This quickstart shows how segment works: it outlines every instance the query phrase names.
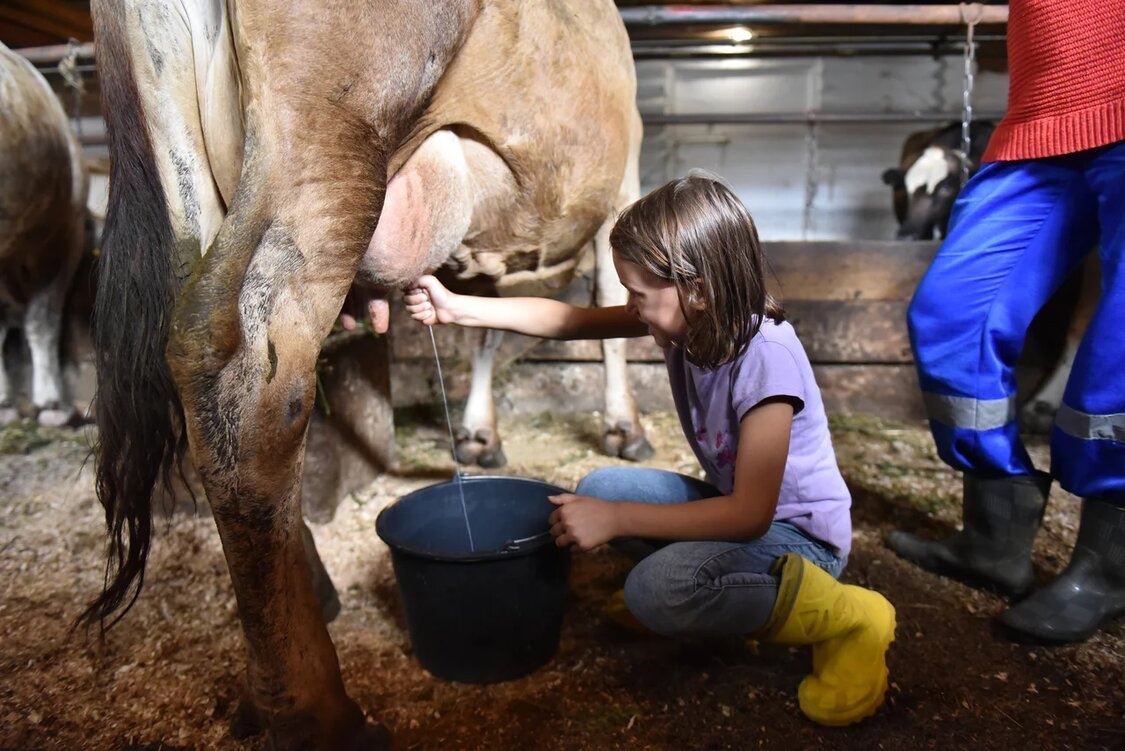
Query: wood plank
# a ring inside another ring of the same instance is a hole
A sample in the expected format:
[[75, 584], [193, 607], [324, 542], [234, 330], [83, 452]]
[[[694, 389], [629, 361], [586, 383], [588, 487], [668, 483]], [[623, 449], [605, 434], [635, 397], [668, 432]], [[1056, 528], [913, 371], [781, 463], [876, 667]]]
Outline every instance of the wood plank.
[[777, 279], [771, 280], [771, 288], [778, 292], [783, 301], [810, 300], [909, 300], [939, 245], [935, 242], [869, 241], [860, 242], [792, 241], [765, 242], [764, 249]]
[[[906, 301], [877, 301], [799, 300], [786, 304], [787, 318], [794, 325], [812, 363], [911, 363], [912, 358], [906, 324]], [[501, 362], [519, 358], [529, 361], [588, 362], [602, 360], [601, 344], [596, 341], [550, 341], [508, 334], [500, 356]], [[396, 358], [432, 360], [432, 348], [426, 331], [407, 320], [397, 325], [394, 336]], [[442, 357], [469, 359], [477, 333], [448, 327], [439, 327], [434, 331]], [[628, 353], [631, 362], [663, 362], [663, 353], [650, 337], [629, 340]]]
[[913, 421], [926, 419], [915, 368], [911, 365], [822, 365], [813, 367], [828, 415], [862, 413], [896, 420]]
[[[564, 366], [543, 362], [520, 362], [506, 368], [497, 380], [496, 405], [500, 414], [526, 414], [542, 412], [590, 412], [603, 409], [603, 367], [598, 363], [571, 363]], [[913, 421], [924, 419], [925, 415], [914, 368], [909, 365], [824, 365], [813, 367], [828, 414], [864, 413], [896, 420]], [[395, 406], [434, 405], [440, 400], [433, 364], [425, 361], [403, 361], [392, 364], [392, 392]], [[641, 412], [674, 409], [665, 368], [660, 363], [636, 363], [630, 369], [630, 380]], [[465, 367], [456, 367], [446, 373], [450, 398], [458, 412], [468, 391], [468, 373]]]
[[[604, 368], [600, 363], [578, 362], [565, 364], [538, 362], [517, 362], [503, 369], [498, 375], [494, 398], [499, 414], [532, 414], [542, 412], [591, 412], [604, 410]], [[432, 361], [400, 361], [392, 364], [392, 393], [394, 406], [432, 405], [440, 404], [440, 394]], [[657, 363], [636, 363], [628, 370], [638, 408], [643, 411], [674, 409], [665, 366]], [[459, 414], [468, 391], [469, 379], [467, 369], [458, 367], [445, 372], [447, 389], [454, 414]]]
[[83, 40], [92, 39], [92, 24], [89, 14], [78, 8], [74, 8], [58, 3], [38, 3], [25, 0], [7, 0], [0, 8], [0, 20], [40, 32], [61, 40], [73, 37]]
[[907, 301], [880, 301], [796, 300], [786, 304], [787, 317], [794, 326], [812, 363], [863, 363], [908, 364], [913, 361], [906, 321]]

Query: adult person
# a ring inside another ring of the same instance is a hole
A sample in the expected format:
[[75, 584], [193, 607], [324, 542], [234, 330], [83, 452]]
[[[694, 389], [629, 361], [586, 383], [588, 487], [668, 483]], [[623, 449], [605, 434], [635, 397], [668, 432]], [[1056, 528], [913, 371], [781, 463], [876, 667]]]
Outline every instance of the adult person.
[[[964, 473], [963, 530], [943, 541], [926, 541], [904, 532], [892, 532], [887, 542], [899, 555], [929, 570], [965, 580], [1019, 599], [1032, 589], [1031, 546], [1041, 522], [1052, 478], [1083, 500], [1080, 530], [1070, 564], [1053, 582], [1020, 600], [1000, 617], [1001, 624], [1016, 638], [1062, 643], [1083, 640], [1125, 610], [1125, 337], [1120, 329], [1125, 303], [1122, 263], [1125, 252], [1125, 3], [1115, 0], [1062, 3], [1049, 0], [1011, 0], [1008, 30], [1010, 82], [1008, 112], [992, 137], [982, 167], [956, 201], [949, 234], [919, 286], [909, 311], [910, 334], [933, 434], [941, 459]], [[1101, 258], [1102, 298], [1079, 349], [1051, 437], [1051, 475], [1036, 469], [1018, 437], [1014, 369], [1030, 320], [1059, 285], [1096, 245]]]

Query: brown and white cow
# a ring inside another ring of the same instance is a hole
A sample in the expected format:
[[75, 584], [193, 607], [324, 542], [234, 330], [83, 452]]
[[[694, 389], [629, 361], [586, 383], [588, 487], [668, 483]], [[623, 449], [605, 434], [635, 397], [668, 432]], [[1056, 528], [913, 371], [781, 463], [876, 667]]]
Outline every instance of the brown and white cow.
[[[41, 424], [59, 426], [75, 418], [75, 408], [65, 401], [59, 356], [60, 329], [66, 295], [86, 244], [85, 220], [86, 182], [79, 146], [61, 106], [45, 79], [23, 58], [0, 43], [0, 349], [10, 329], [23, 328], [31, 355], [31, 400]], [[0, 361], [0, 425], [17, 419], [14, 387]]]
[[[599, 251], [598, 280], [610, 280], [607, 219], [637, 195], [636, 157], [641, 134], [629, 40], [610, 0], [93, 0], [98, 59], [113, 163], [96, 312], [99, 440], [97, 483], [111, 533], [111, 569], [105, 590], [86, 613], [87, 622], [103, 622], [136, 599], [152, 532], [150, 495], [187, 443], [213, 510], [236, 593], [248, 654], [248, 690], [240, 717], [259, 720], [277, 748], [347, 749], [373, 747], [383, 738], [346, 694], [305, 558], [300, 511], [301, 456], [313, 403], [317, 354], [355, 279], [384, 295], [438, 266], [508, 294], [562, 286], [575, 269], [577, 252], [592, 240]], [[610, 407], [615, 419], [639, 429], [631, 399]], [[375, 322], [386, 324], [385, 302], [374, 301]]]

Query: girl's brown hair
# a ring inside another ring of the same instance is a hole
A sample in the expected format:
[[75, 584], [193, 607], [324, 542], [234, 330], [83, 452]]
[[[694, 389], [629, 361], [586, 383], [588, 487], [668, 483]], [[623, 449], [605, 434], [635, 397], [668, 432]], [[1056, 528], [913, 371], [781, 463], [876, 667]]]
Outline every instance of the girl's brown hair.
[[766, 317], [784, 321], [783, 307], [766, 291], [764, 269], [766, 263], [754, 221], [743, 204], [723, 182], [709, 175], [694, 174], [671, 181], [635, 202], [620, 215], [611, 233], [610, 244], [617, 255], [676, 285], [689, 333], [682, 347], [691, 363], [711, 370], [740, 356]]

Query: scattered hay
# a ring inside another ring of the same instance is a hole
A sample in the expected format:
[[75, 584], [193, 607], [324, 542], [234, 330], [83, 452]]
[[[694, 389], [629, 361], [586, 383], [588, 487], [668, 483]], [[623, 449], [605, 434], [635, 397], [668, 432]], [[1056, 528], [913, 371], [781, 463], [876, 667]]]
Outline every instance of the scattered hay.
[[[806, 651], [764, 647], [755, 655], [741, 639], [694, 643], [622, 635], [600, 616], [601, 602], [622, 583], [628, 565], [608, 549], [576, 558], [572, 579], [573, 598], [558, 655], [546, 668], [522, 680], [491, 686], [467, 686], [436, 681], [412, 660], [386, 548], [375, 536], [374, 521], [381, 508], [408, 491], [448, 477], [452, 470], [444, 422], [425, 412], [397, 415], [403, 469], [342, 500], [335, 521], [312, 530], [342, 597], [343, 613], [331, 629], [349, 691], [362, 706], [394, 729], [399, 748], [444, 749], [800, 748], [1024, 746], [1033, 737], [1038, 748], [1121, 747], [1125, 630], [1117, 626], [1084, 645], [1053, 650], [1017, 648], [990, 635], [987, 618], [1004, 608], [1000, 600], [910, 568], [888, 553], [879, 540], [890, 526], [913, 520], [946, 527], [958, 521], [959, 478], [937, 460], [924, 428], [853, 417], [832, 421], [841, 467], [855, 491], [856, 543], [845, 578], [885, 591], [899, 609], [899, 638], [891, 655], [892, 686], [886, 709], [858, 727], [830, 732], [807, 723], [796, 710], [795, 687], [809, 665]], [[100, 587], [103, 568], [102, 514], [93, 494], [86, 436], [76, 430], [49, 433], [23, 425], [0, 436], [11, 448], [0, 459], [0, 749], [260, 749], [263, 739], [236, 744], [226, 733], [244, 664], [244, 648], [228, 576], [212, 520], [182, 512], [159, 526], [142, 598], [104, 643], [67, 631], [74, 617]], [[507, 471], [572, 487], [593, 468], [616, 462], [597, 454], [601, 423], [597, 416], [540, 415], [503, 421]], [[1036, 549], [1036, 563], [1047, 575], [1065, 565], [1077, 526], [1076, 504], [1057, 490]], [[698, 468], [672, 413], [645, 418], [657, 466], [697, 474]], [[1036, 444], [1031, 453], [1042, 462], [1047, 448]]]

